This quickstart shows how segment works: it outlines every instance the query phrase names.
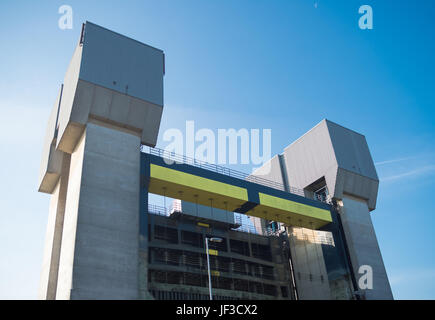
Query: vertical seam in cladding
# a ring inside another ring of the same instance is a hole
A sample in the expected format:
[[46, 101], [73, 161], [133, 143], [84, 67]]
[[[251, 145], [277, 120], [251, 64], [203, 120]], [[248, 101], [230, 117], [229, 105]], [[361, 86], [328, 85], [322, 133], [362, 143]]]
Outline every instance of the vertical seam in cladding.
[[285, 164], [284, 154], [278, 154], [279, 163], [280, 167], [280, 174], [281, 172], [282, 179], [284, 186], [285, 191], [290, 192], [290, 190], [288, 178], [287, 172]]

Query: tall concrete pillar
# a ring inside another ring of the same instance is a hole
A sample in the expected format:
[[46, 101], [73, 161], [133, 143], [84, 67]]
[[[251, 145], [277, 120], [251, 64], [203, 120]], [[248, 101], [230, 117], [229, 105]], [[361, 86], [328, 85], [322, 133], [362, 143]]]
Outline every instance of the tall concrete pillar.
[[290, 185], [304, 190], [305, 194], [313, 196], [320, 190], [326, 198], [335, 201], [338, 205], [339, 212], [354, 274], [357, 282], [362, 275], [358, 272], [361, 267], [368, 266], [373, 269], [373, 288], [357, 287], [356, 291], [365, 299], [392, 299], [392, 294], [387, 275], [370, 216], [370, 211], [375, 210], [379, 181], [376, 171], [365, 137], [358, 133], [327, 120], [323, 120], [308, 132], [285, 149], [283, 155]]
[[[263, 167], [258, 170], [253, 174], [281, 183], [288, 191], [292, 187], [303, 190], [306, 197], [320, 197], [336, 203], [344, 234], [344, 239], [348, 249], [356, 285], [355, 292], [363, 298], [370, 299], [392, 299], [392, 293], [369, 213], [375, 209], [376, 204], [379, 181], [376, 171], [365, 137], [360, 134], [327, 120], [323, 120], [297, 140], [284, 149], [283, 154], [276, 156]], [[358, 280], [363, 275], [358, 272], [366, 266], [372, 267], [373, 275], [373, 288], [358, 288]], [[327, 291], [308, 287], [299, 281], [299, 286], [303, 286], [302, 292], [306, 293], [306, 297], [318, 297], [320, 292]], [[312, 263], [297, 261], [295, 269], [307, 270], [315, 267], [316, 261], [311, 259]], [[302, 244], [293, 248], [298, 253], [303, 253]], [[326, 295], [322, 295], [322, 299], [326, 299]]]
[[163, 90], [164, 56], [162, 51], [87, 22], [83, 27], [80, 39], [66, 74], [63, 86], [49, 120], [41, 167], [39, 191], [51, 194], [50, 209], [39, 296], [42, 299], [137, 299], [139, 295], [138, 279], [139, 275], [140, 154], [140, 144], [155, 146], [163, 107]]
[[295, 280], [298, 292], [299, 299], [304, 300], [331, 300], [331, 293], [324, 259], [320, 241], [317, 231], [310, 229], [295, 227], [289, 227], [288, 231], [290, 243], [290, 249], [292, 253], [292, 257], [295, 273]]
[[[344, 231], [351, 260], [354, 274], [358, 276], [363, 288], [359, 290], [363, 293], [363, 298], [371, 300], [374, 299], [391, 299], [393, 298], [382, 257], [372, 222], [368, 206], [366, 200], [345, 194], [342, 199], [337, 201]], [[372, 277], [372, 284], [368, 283], [365, 278], [360, 278], [364, 275]], [[366, 265], [370, 268], [368, 272]]]
[[137, 285], [138, 267], [139, 190], [140, 137], [138, 135], [103, 126], [91, 122], [87, 124], [86, 129], [72, 155], [69, 190], [65, 213], [65, 227], [62, 240], [63, 248], [60, 259], [57, 299], [123, 298], [130, 299], [137, 299], [138, 289]]
[[38, 295], [38, 299], [43, 299], [52, 300], [56, 298], [57, 282], [59, 264], [63, 229], [64, 218], [69, 174], [70, 155], [65, 154], [62, 161], [61, 174], [51, 196], [49, 210], [49, 215], [48, 219], [45, 243], [46, 243], [43, 258], [43, 264]]

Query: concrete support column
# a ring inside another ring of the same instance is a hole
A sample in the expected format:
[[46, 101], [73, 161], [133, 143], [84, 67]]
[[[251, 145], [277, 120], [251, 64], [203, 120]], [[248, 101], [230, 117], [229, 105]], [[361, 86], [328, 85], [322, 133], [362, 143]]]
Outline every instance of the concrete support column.
[[359, 274], [360, 266], [370, 266], [373, 271], [373, 289], [362, 290], [366, 299], [393, 299], [392, 293], [376, 236], [370, 215], [368, 206], [366, 200], [360, 199], [349, 195], [345, 195], [342, 200], [337, 201], [339, 206], [339, 211], [345, 235], [353, 270], [358, 282], [363, 273]]
[[88, 123], [72, 154], [68, 187], [59, 271], [59, 277], [56, 299], [138, 299], [139, 192], [140, 146], [140, 137], [133, 133], [126, 132], [116, 127], [107, 127], [92, 123]]
[[52, 300], [56, 298], [56, 294], [58, 275], [58, 271], [62, 238], [64, 218], [66, 198], [68, 188], [68, 184], [70, 161], [70, 154], [63, 154], [61, 174], [50, 200], [49, 218], [47, 227], [45, 245], [38, 298], [41, 299]]
[[[140, 220], [140, 213], [146, 212], [146, 197], [140, 199], [139, 194], [148, 194], [145, 181], [141, 184], [140, 177], [150, 175], [140, 172], [141, 155], [140, 144], [155, 146], [163, 110], [164, 55], [163, 51], [86, 21], [82, 28], [81, 35], [64, 78], [63, 84], [48, 121], [41, 162], [38, 191], [53, 195], [50, 206], [46, 248], [39, 297], [45, 299], [138, 299], [140, 278], [146, 285], [147, 275], [147, 214], [141, 214], [145, 218]], [[69, 159], [69, 167], [61, 168], [63, 156]], [[139, 256], [144, 271], [139, 275]]]
[[[299, 299], [315, 299], [327, 300], [331, 299], [331, 292], [327, 275], [326, 267], [320, 242], [317, 239], [315, 231], [310, 229], [295, 227], [289, 227], [288, 229], [290, 245], [294, 264], [293, 265], [295, 273], [295, 279], [298, 290]], [[323, 274], [323, 281], [320, 279]], [[301, 277], [297, 276], [300, 272]], [[311, 274], [312, 279], [309, 278]]]

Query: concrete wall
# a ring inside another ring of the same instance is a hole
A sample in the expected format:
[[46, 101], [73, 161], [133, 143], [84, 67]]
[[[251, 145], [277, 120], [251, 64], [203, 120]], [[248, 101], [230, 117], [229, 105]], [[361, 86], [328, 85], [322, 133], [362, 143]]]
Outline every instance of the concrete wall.
[[40, 287], [38, 293], [38, 298], [51, 300], [56, 298], [59, 262], [61, 249], [64, 218], [68, 185], [70, 164], [70, 156], [65, 154], [62, 164], [61, 175], [51, 197], [50, 202], [49, 217], [47, 227], [42, 269], [41, 274]]
[[[79, 45], [75, 49], [75, 50], [64, 78], [63, 86], [63, 90], [58, 119], [58, 135], [56, 148], [68, 153], [72, 152], [83, 131], [84, 121], [79, 122], [72, 114], [77, 85], [79, 78], [80, 66], [83, 47]], [[71, 120], [75, 124], [68, 127]]]
[[136, 299], [138, 295], [138, 253], [139, 207], [139, 156], [140, 138], [136, 135], [88, 123], [85, 133], [72, 157], [71, 170], [71, 181], [68, 194], [64, 236], [61, 257], [60, 275], [57, 298], [66, 299]]
[[327, 120], [324, 120], [284, 150], [284, 155], [290, 184], [304, 189], [324, 176], [330, 194], [341, 206], [340, 214], [347, 243], [349, 247], [351, 262], [354, 269], [354, 274], [358, 275], [358, 269], [363, 264], [373, 265], [375, 277], [377, 284], [372, 290], [367, 290], [366, 295], [367, 299], [392, 299], [391, 291], [369, 212], [375, 209], [379, 182], [373, 161], [364, 136]]
[[65, 207], [64, 224], [62, 236], [62, 244], [59, 265], [56, 295], [56, 299], [70, 299], [72, 286], [75, 242], [80, 194], [83, 160], [84, 156], [85, 136], [83, 133], [71, 157], [68, 186], [68, 193]]
[[364, 274], [359, 274], [359, 268], [364, 265], [370, 266], [373, 271], [373, 289], [363, 290], [364, 294], [367, 299], [392, 299], [393, 297], [382, 257], [373, 226], [366, 200], [356, 198], [346, 194], [340, 202], [339, 200], [340, 214], [347, 243], [350, 253], [354, 273], [358, 279]]
[[163, 107], [164, 56], [162, 51], [88, 22], [84, 30], [84, 36], [77, 45], [65, 76], [62, 90], [57, 99], [48, 123], [39, 176], [39, 192], [53, 193], [51, 202], [39, 297], [43, 299], [138, 299], [138, 262], [140, 143], [154, 146], [157, 139]]
[[[280, 168], [275, 156], [271, 161], [272, 170], [261, 168], [255, 172], [268, 171], [267, 177], [281, 183], [286, 180], [290, 188], [294, 187], [305, 190], [307, 195], [310, 187], [324, 181], [332, 198], [337, 201], [340, 206], [340, 215], [345, 233], [345, 238], [349, 245], [350, 257], [355, 274], [358, 275], [359, 266], [366, 264], [373, 266], [375, 286], [372, 290], [367, 290], [366, 295], [367, 299], [392, 299], [392, 294], [369, 213], [370, 211], [375, 209], [379, 182], [375, 168], [365, 137], [358, 133], [343, 127], [328, 120], [323, 120], [318, 124], [286, 148], [281, 156], [284, 161], [285, 166]], [[325, 286], [310, 286], [310, 283], [303, 283], [297, 282], [302, 291], [301, 297], [314, 298], [320, 297], [327, 298]], [[315, 268], [316, 261], [311, 259], [309, 263], [297, 258], [295, 269], [304, 270]], [[297, 256], [302, 256], [303, 251], [313, 244], [302, 242], [294, 247]], [[287, 174], [287, 179], [279, 177], [279, 172], [283, 175]]]
[[62, 93], [62, 86], [56, 100], [50, 114], [46, 129], [46, 132], [43, 144], [43, 149], [38, 180], [39, 192], [52, 193], [59, 179], [62, 168], [63, 152], [56, 150], [57, 128], [57, 121]]
[[295, 275], [295, 279], [298, 293], [299, 299], [304, 300], [327, 300], [331, 299], [331, 292], [330, 288], [320, 240], [318, 238], [316, 231], [304, 228], [290, 227], [289, 226], [288, 231]]
[[59, 197], [60, 182], [58, 182], [50, 198], [49, 210], [48, 221], [46, 230], [45, 245], [44, 249], [42, 266], [40, 280], [40, 284], [38, 292], [38, 299], [51, 299], [52, 295], [49, 291], [51, 262], [53, 246], [53, 242], [55, 230], [56, 217], [57, 213], [57, 205]]

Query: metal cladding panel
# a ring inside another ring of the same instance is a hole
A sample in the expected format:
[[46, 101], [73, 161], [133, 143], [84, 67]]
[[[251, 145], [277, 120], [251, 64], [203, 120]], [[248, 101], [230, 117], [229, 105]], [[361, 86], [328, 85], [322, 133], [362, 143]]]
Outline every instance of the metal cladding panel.
[[330, 121], [326, 120], [329, 134], [337, 162], [338, 168], [337, 180], [335, 190], [335, 196], [342, 199], [344, 193], [359, 197], [368, 201], [369, 210], [374, 210], [376, 206], [377, 195], [379, 182], [378, 177], [373, 160], [370, 153], [365, 137], [358, 133], [343, 127]]
[[72, 153], [91, 115], [103, 121], [138, 132], [142, 135], [141, 142], [146, 145], [155, 146], [163, 107], [163, 73], [164, 55], [162, 51], [91, 23], [86, 22], [82, 38], [76, 48], [64, 79], [64, 87], [59, 116], [59, 131], [56, 148], [68, 153]]
[[286, 169], [290, 186], [303, 189], [323, 177], [325, 178], [329, 194], [336, 198], [341, 199], [345, 193], [368, 200], [370, 210], [375, 209], [378, 185], [378, 178], [368, 146], [364, 136], [327, 120], [323, 120], [317, 125], [285, 149], [284, 154]]
[[334, 194], [334, 190], [338, 166], [334, 151], [328, 132], [326, 122], [322, 121], [317, 125], [289, 146], [284, 149], [284, 156], [289, 185], [301, 189], [305, 188], [317, 180], [324, 176], [326, 180], [330, 194]]
[[277, 155], [273, 157], [261, 167], [256, 169], [252, 174], [254, 176], [259, 176], [259, 177], [273, 181], [283, 185], [284, 187], [283, 173], [282, 175], [281, 168], [279, 162], [279, 156]]
[[373, 160], [370, 153], [365, 137], [360, 134], [329, 121], [326, 121], [334, 150], [339, 167], [377, 181], [378, 177]]
[[159, 105], [163, 106], [163, 69], [164, 57], [162, 51], [101, 27], [89, 22], [86, 22], [83, 44], [83, 52], [79, 78], [86, 81]]

